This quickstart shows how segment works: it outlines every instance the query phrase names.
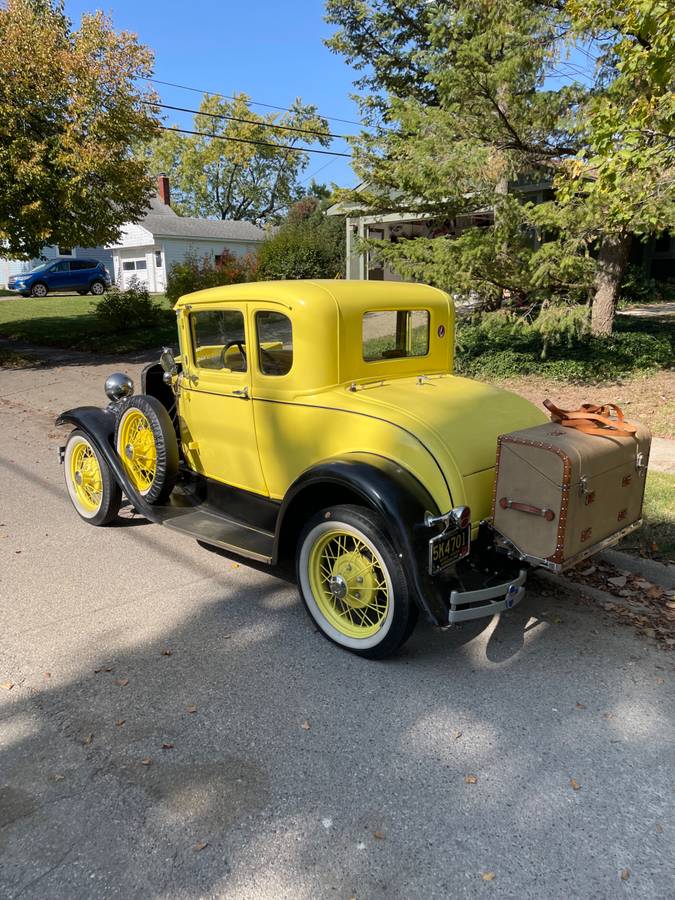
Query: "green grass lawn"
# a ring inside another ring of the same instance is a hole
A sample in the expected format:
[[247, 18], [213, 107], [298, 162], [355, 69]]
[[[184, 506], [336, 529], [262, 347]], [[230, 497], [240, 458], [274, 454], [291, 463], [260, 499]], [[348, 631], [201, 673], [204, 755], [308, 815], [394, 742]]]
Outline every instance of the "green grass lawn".
[[177, 345], [175, 318], [169, 301], [161, 294], [153, 298], [167, 312], [156, 325], [131, 331], [112, 332], [101, 325], [94, 314], [94, 308], [99, 298], [75, 295], [53, 295], [43, 299], [38, 299], [18, 297], [0, 302], [0, 336], [40, 345], [104, 353], [120, 353], [155, 347], [165, 343]]
[[624, 540], [618, 549], [641, 553], [665, 562], [675, 562], [675, 475], [661, 472], [650, 472], [647, 478], [643, 516], [644, 524], [642, 529]]

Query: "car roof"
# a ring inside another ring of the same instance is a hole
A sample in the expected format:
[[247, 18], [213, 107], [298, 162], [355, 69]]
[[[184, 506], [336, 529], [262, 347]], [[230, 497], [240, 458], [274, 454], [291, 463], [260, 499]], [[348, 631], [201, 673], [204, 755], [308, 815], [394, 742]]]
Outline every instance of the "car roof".
[[374, 281], [351, 281], [339, 279], [325, 279], [303, 280], [290, 280], [249, 282], [210, 288], [182, 296], [175, 305], [175, 309], [205, 304], [253, 301], [261, 302], [274, 301], [289, 304], [300, 303], [318, 312], [322, 306], [334, 312], [336, 307], [345, 312], [361, 310], [365, 308], [383, 309], [395, 307], [418, 305], [447, 305], [448, 297], [442, 290], [426, 285], [408, 282]]

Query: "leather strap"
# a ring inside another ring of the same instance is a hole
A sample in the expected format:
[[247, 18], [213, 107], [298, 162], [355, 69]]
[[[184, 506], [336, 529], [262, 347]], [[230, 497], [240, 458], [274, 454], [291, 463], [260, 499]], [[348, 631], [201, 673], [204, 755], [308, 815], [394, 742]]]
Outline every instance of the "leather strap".
[[570, 427], [587, 434], [608, 436], [633, 436], [637, 431], [637, 426], [625, 420], [624, 413], [618, 405], [611, 403], [600, 405], [588, 403], [583, 405], [577, 410], [565, 410], [557, 406], [551, 400], [544, 400], [543, 405], [550, 411], [552, 420], [565, 427]]

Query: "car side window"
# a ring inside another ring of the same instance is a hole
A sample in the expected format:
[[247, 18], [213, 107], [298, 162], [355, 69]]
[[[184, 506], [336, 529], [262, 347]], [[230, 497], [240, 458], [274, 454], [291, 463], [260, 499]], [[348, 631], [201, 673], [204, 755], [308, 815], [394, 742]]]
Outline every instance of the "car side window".
[[195, 364], [201, 369], [241, 372], [247, 372], [247, 364], [244, 321], [244, 315], [240, 310], [205, 310], [191, 313], [190, 320]]
[[255, 316], [257, 340], [258, 362], [261, 373], [268, 375], [279, 376], [287, 374], [291, 369], [293, 361], [293, 349], [292, 326], [290, 319], [284, 314], [273, 311], [258, 311]]
[[70, 270], [80, 271], [89, 269], [94, 268], [95, 264], [89, 261], [83, 260], [74, 260], [70, 262]]
[[52, 267], [51, 272], [60, 272], [58, 273], [68, 272], [70, 268], [70, 263], [67, 261], [61, 261]]

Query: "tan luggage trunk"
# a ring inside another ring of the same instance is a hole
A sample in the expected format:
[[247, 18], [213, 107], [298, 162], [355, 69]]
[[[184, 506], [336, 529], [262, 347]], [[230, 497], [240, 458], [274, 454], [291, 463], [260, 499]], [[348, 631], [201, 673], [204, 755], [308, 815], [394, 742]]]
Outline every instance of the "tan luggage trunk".
[[640, 524], [651, 435], [646, 427], [638, 425], [636, 435], [618, 436], [609, 431], [605, 435], [590, 434], [553, 422], [500, 436], [498, 440], [497, 469], [493, 502], [493, 522], [495, 530], [512, 544], [522, 557], [556, 571], [560, 571], [610, 544]]

